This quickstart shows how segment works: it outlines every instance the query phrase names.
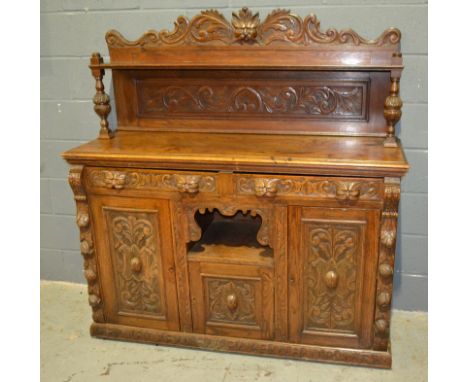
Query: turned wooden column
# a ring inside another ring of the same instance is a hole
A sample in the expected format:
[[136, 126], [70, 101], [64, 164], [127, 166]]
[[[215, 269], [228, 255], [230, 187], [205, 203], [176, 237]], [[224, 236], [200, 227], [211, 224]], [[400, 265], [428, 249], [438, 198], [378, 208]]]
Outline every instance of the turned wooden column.
[[391, 81], [390, 92], [389, 96], [386, 98], [384, 106], [384, 115], [387, 122], [387, 136], [384, 142], [384, 147], [397, 147], [397, 140], [395, 134], [395, 127], [396, 123], [400, 120], [402, 114], [401, 109], [403, 104], [401, 99], [399, 95], [399, 83], [400, 79], [397, 77], [391, 77]]
[[105, 93], [104, 89], [104, 85], [102, 80], [104, 75], [104, 69], [95, 66], [103, 63], [103, 59], [100, 54], [96, 52], [92, 54], [90, 61], [92, 74], [96, 81], [96, 93], [93, 99], [94, 106], [94, 110], [101, 120], [100, 125], [99, 139], [109, 139], [113, 137], [113, 133], [111, 129], [110, 131], [109, 124], [107, 118], [111, 110], [110, 101], [110, 97]]

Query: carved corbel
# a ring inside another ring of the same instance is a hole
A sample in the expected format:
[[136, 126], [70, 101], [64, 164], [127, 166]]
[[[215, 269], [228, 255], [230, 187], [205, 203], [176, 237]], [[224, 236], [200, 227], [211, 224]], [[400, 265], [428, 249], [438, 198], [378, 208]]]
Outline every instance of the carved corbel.
[[99, 53], [93, 53], [90, 60], [92, 74], [96, 81], [95, 90], [96, 88], [96, 93], [93, 99], [94, 106], [94, 110], [101, 120], [100, 125], [99, 139], [109, 139], [113, 137], [113, 133], [111, 129], [110, 131], [109, 124], [107, 118], [110, 113], [111, 109], [110, 102], [110, 97], [105, 93], [104, 89], [104, 85], [102, 80], [104, 75], [104, 69], [94, 67], [103, 63], [103, 59]]
[[396, 123], [400, 120], [402, 114], [401, 109], [403, 104], [401, 99], [399, 95], [399, 77], [391, 77], [391, 81], [390, 92], [389, 96], [386, 98], [384, 106], [384, 116], [387, 122], [387, 137], [385, 138], [384, 145], [386, 147], [398, 147], [397, 140], [395, 134], [395, 127]]
[[102, 306], [102, 302], [97, 269], [96, 254], [94, 248], [94, 243], [87, 199], [82, 180], [84, 166], [72, 166], [69, 173], [69, 183], [73, 191], [77, 209], [76, 220], [80, 233], [80, 250], [84, 259], [84, 274], [88, 284], [88, 299], [93, 311], [93, 320], [96, 322], [105, 322]]
[[398, 208], [400, 197], [400, 178], [385, 178], [384, 185], [384, 204], [381, 218], [380, 235], [379, 262], [377, 280], [377, 284], [374, 329], [375, 327], [374, 340], [374, 349], [386, 351], [388, 346], [390, 314], [390, 308], [393, 285], [394, 264], [397, 230]]

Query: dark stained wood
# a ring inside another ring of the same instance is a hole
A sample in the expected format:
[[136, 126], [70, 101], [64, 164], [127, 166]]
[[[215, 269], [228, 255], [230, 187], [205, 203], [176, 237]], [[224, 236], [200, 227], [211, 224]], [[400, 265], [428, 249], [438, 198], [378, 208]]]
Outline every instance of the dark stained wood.
[[[77, 206], [77, 221], [93, 320], [91, 334], [97, 337], [253, 354], [390, 368], [391, 362], [389, 329], [401, 178], [409, 168], [394, 128], [401, 116], [402, 102], [399, 95], [399, 80], [403, 69], [400, 48], [401, 31], [391, 27], [371, 41], [350, 30], [322, 30], [315, 14], [302, 18], [285, 10], [272, 11], [264, 20], [244, 7], [229, 21], [217, 11], [204, 11], [189, 20], [179, 16], [174, 31], [149, 31], [136, 41], [128, 41], [116, 31], [106, 33], [111, 63], [104, 63], [99, 53], [93, 54], [90, 67], [96, 82], [95, 110], [100, 119], [100, 137], [62, 154], [71, 165], [69, 179]], [[111, 108], [101, 80], [106, 69], [112, 69], [117, 117], [115, 133], [109, 129], [107, 118]]]

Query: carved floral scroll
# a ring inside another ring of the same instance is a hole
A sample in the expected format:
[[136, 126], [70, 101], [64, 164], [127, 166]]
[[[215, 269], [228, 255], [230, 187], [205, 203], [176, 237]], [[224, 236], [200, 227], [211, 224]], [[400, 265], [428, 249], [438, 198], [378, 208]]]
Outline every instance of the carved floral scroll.
[[237, 189], [240, 194], [252, 194], [261, 197], [288, 196], [304, 196], [327, 199], [335, 199], [342, 202], [354, 202], [358, 200], [380, 200], [381, 196], [382, 187], [380, 182], [363, 181], [325, 180], [313, 180], [302, 178], [273, 178], [247, 177], [239, 176], [236, 180], [236, 185]]
[[135, 171], [105, 170], [89, 170], [89, 180], [92, 186], [102, 187], [119, 190], [124, 188], [133, 189], [154, 189], [164, 191], [178, 191], [182, 193], [193, 194], [200, 192], [212, 192], [216, 191], [216, 179], [212, 176], [205, 176], [193, 174], [163, 174], [159, 173]]
[[263, 85], [248, 83], [242, 85], [225, 83], [209, 85], [205, 84], [186, 84], [182, 85], [170, 84], [165, 81], [150, 80], [137, 82], [137, 88], [139, 103], [139, 116], [161, 118], [168, 114], [179, 115], [208, 114], [212, 116], [220, 115], [239, 116], [249, 115], [301, 117], [310, 116], [325, 118], [343, 118], [364, 119], [366, 115], [366, 81], [348, 85]]
[[330, 44], [337, 45], [341, 44], [382, 46], [395, 45], [399, 43], [401, 38], [401, 32], [395, 28], [386, 29], [377, 39], [365, 39], [352, 29], [339, 30], [332, 28], [322, 31], [319, 22], [314, 14], [310, 14], [303, 19], [288, 10], [278, 9], [271, 12], [264, 20], [260, 21], [259, 14], [243, 7], [238, 13], [233, 12], [231, 23], [226, 19], [224, 15], [216, 10], [206, 10], [195, 16], [190, 20], [183, 16], [178, 17], [173, 31], [163, 30], [159, 32], [151, 29], [135, 41], [130, 41], [124, 38], [119, 32], [112, 30], [106, 34], [106, 40], [109, 47], [114, 48], [129, 47], [133, 46], [146, 48], [162, 46], [187, 45], [239, 45], [244, 44], [265, 46], [280, 45], [286, 45], [309, 46], [315, 44]]
[[356, 271], [359, 247], [362, 234], [359, 225], [318, 223], [309, 223], [307, 249], [305, 290], [307, 294], [307, 308], [305, 329], [333, 329], [353, 331], [355, 317]]

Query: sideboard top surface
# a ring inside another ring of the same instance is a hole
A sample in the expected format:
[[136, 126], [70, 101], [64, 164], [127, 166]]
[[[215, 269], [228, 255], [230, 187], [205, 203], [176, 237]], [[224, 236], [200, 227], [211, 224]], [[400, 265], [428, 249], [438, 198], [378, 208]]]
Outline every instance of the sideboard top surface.
[[409, 169], [401, 147], [390, 148], [382, 146], [384, 138], [372, 137], [307, 136], [291, 135], [284, 136], [257, 134], [244, 135], [238, 134], [172, 132], [130, 132], [122, 131], [117, 133], [113, 139], [108, 140], [96, 139], [64, 153], [64, 158], [71, 163], [85, 163], [97, 165], [164, 168], [202, 169], [220, 171], [253, 171], [296, 173], [308, 173], [338, 175], [401, 176]]

